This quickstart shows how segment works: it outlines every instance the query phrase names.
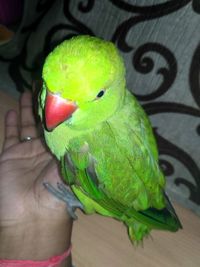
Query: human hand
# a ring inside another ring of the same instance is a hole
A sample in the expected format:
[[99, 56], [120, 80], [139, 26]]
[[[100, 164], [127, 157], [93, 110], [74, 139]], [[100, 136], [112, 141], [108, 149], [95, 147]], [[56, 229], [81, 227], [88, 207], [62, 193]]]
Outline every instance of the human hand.
[[[38, 134], [32, 110], [32, 95], [27, 92], [22, 95], [20, 102], [20, 116], [14, 111], [9, 111], [5, 120], [5, 138], [2, 152], [0, 156], [0, 227], [2, 233], [0, 237], [8, 240], [8, 234], [10, 236], [18, 234], [17, 243], [21, 242], [19, 237], [22, 233], [26, 234], [28, 243], [32, 239], [31, 246], [27, 243], [24, 253], [20, 251], [21, 257], [30, 259], [33, 248], [33, 244], [35, 239], [34, 235], [40, 235], [42, 240], [37, 240], [35, 247], [37, 248], [39, 242], [47, 242], [46, 238], [53, 239], [56, 231], [56, 237], [61, 238], [66, 232], [70, 238], [71, 232], [72, 222], [66, 211], [66, 207], [64, 202], [58, 200], [49, 193], [43, 186], [43, 181], [48, 182], [54, 185], [61, 181], [57, 164], [55, 160], [46, 148]], [[45, 247], [46, 253], [38, 254], [37, 258], [47, 257], [63, 252], [58, 244], [55, 253], [54, 248]], [[70, 239], [66, 243], [66, 236], [61, 243], [61, 247], [64, 246], [69, 247]], [[28, 136], [32, 138], [30, 141], [20, 141]], [[2, 257], [2, 245], [3, 241], [0, 242], [0, 257]], [[14, 254], [19, 257], [19, 252]], [[3, 248], [3, 256], [5, 252]]]

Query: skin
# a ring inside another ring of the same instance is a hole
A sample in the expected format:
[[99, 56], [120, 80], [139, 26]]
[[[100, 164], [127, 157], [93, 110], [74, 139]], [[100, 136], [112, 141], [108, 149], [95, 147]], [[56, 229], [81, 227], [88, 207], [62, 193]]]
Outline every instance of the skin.
[[[19, 116], [16, 111], [12, 110], [7, 113], [5, 120], [5, 138], [2, 152], [0, 156], [0, 259], [45, 260], [53, 256], [61, 254], [69, 248], [71, 242], [72, 220], [67, 214], [65, 204], [55, 198], [44, 188], [43, 183], [45, 181], [55, 185], [61, 181], [57, 165], [54, 159], [47, 150], [38, 134], [32, 110], [32, 97], [30, 93], [26, 92], [21, 96], [19, 108], [20, 114]], [[20, 140], [29, 135], [34, 138], [32, 141], [22, 142]], [[71, 266], [71, 258], [69, 257], [61, 266]]]

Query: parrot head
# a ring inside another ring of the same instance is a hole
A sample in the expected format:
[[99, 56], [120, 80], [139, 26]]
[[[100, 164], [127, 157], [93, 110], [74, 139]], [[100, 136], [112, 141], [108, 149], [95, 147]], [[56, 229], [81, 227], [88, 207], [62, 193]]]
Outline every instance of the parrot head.
[[47, 56], [43, 69], [43, 83], [44, 111], [45, 124], [48, 131], [52, 131], [61, 124], [67, 124], [67, 126], [76, 129], [85, 129], [90, 128], [105, 120], [114, 114], [116, 110], [121, 107], [124, 99], [125, 91], [125, 69], [122, 59], [113, 43], [94, 37], [83, 35], [65, 41], [59, 45]]

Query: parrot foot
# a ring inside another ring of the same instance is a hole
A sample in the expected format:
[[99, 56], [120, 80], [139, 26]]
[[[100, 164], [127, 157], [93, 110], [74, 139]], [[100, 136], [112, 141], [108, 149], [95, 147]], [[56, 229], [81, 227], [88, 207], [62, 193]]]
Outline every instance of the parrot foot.
[[57, 183], [57, 188], [53, 187], [50, 183], [46, 182], [43, 183], [43, 184], [46, 189], [57, 198], [63, 201], [67, 204], [67, 210], [70, 216], [75, 220], [78, 218], [74, 211], [78, 208], [79, 208], [83, 210], [84, 208], [80, 201], [79, 201], [67, 186], [61, 183]]

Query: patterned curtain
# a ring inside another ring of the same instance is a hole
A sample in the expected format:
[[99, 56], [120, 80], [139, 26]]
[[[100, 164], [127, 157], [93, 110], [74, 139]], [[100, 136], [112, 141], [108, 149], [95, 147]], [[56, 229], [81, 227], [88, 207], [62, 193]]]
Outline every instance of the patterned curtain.
[[84, 34], [95, 35], [114, 42], [120, 50], [125, 62], [127, 70], [127, 87], [135, 95], [150, 117], [155, 133], [159, 147], [160, 155], [160, 164], [167, 178], [167, 191], [169, 195], [183, 205], [190, 208], [200, 215], [200, 97], [200, 0], [85, 0], [38, 0], [32, 1], [24, 0], [22, 17], [14, 29], [15, 33], [13, 38], [5, 44], [0, 46], [0, 72], [1, 88], [16, 95], [16, 91], [21, 92], [26, 88], [31, 88], [32, 81], [41, 77], [41, 68], [45, 57], [58, 43], [74, 35]]

